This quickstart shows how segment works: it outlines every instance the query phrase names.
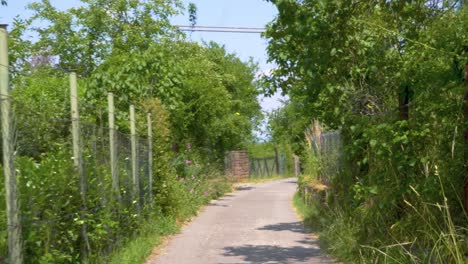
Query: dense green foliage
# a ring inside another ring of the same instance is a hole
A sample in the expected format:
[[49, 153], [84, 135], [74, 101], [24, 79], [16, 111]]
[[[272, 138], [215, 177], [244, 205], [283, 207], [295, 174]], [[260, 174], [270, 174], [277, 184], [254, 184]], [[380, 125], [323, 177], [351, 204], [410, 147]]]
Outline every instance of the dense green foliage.
[[[41, 0], [28, 5], [33, 12], [32, 18], [17, 18], [10, 32], [11, 81], [16, 141], [16, 157], [25, 259], [27, 263], [75, 263], [87, 259], [91, 262], [99, 262], [124, 244], [153, 220], [162, 226], [185, 220], [195, 214], [201, 205], [229, 190], [229, 182], [222, 174], [224, 151], [242, 147], [253, 139], [252, 130], [259, 122], [261, 115], [254, 78], [257, 67], [252, 61], [244, 62], [215, 43], [203, 45], [190, 42], [169, 23], [169, 17], [182, 11], [180, 2], [170, 0], [145, 1], [131, 0], [82, 0], [83, 6], [64, 11], [57, 10], [48, 0]], [[146, 206], [139, 213], [131, 196], [129, 168], [130, 150], [129, 123], [129, 104], [135, 104], [137, 109], [136, 119], [140, 145], [147, 144], [147, 112], [153, 116], [153, 201], [145, 201]], [[78, 73], [83, 155], [87, 185], [85, 219], [79, 214], [84, 205], [80, 198], [79, 179], [73, 168], [68, 72]], [[119, 156], [122, 202], [116, 198], [112, 185], [109, 163], [107, 92], [115, 93], [116, 125], [119, 132]], [[0, 263], [6, 255], [6, 228], [0, 228]], [[5, 203], [0, 203], [0, 226], [5, 227]], [[84, 224], [88, 230], [87, 242], [80, 232]], [[37, 41], [27, 38], [31, 31], [38, 35]], [[5, 189], [0, 185], [0, 200], [4, 201]], [[196, 21], [196, 13], [192, 12], [192, 20]]]
[[270, 131], [272, 140], [275, 144], [285, 143], [289, 144], [293, 151], [297, 153], [301, 151], [302, 144], [304, 140], [304, 132], [306, 127], [310, 124], [311, 118], [307, 113], [307, 111], [302, 102], [298, 102], [291, 100], [284, 102], [283, 107], [276, 110], [269, 114], [268, 130]]
[[263, 158], [272, 157], [275, 155], [275, 145], [271, 142], [260, 142], [258, 143], [253, 143], [249, 145], [248, 146], [249, 157], [259, 158]]
[[169, 22], [171, 16], [178, 13], [180, 5], [177, 0], [140, 1], [136, 0], [82, 0], [82, 6], [63, 11], [59, 10], [52, 5], [49, 0], [35, 1], [28, 6], [35, 14], [28, 19], [28, 23], [33, 23], [39, 20], [48, 22], [45, 27], [39, 27], [35, 29], [40, 38], [35, 44], [35, 53], [43, 55], [58, 56], [57, 66], [63, 69], [72, 69], [83, 76], [88, 76], [104, 61], [111, 55], [115, 56], [137, 50], [142, 51], [146, 50], [151, 44], [159, 42], [163, 39], [172, 38], [179, 36]]
[[329, 129], [340, 129], [343, 140], [346, 169], [332, 178], [327, 202], [322, 215], [330, 215], [323, 236], [330, 251], [346, 261], [413, 263], [441, 262], [462, 263], [467, 250], [466, 237], [468, 219], [462, 208], [463, 185], [466, 177], [464, 154], [466, 147], [462, 134], [467, 128], [466, 117], [463, 112], [464, 96], [468, 89], [463, 77], [464, 65], [468, 63], [468, 9], [463, 1], [315, 1], [273, 0], [279, 11], [277, 18], [269, 24], [266, 36], [269, 40], [268, 54], [278, 66], [267, 80], [266, 93], [272, 93], [280, 89], [290, 97], [290, 101], [271, 118], [270, 125], [274, 140], [291, 144], [297, 153], [302, 153], [303, 162], [313, 162], [307, 172], [317, 179], [320, 175], [320, 162], [310, 160], [303, 138], [304, 132], [311, 119], [318, 119]]
[[227, 54], [223, 47], [213, 44], [207, 47], [203, 47], [193, 43], [178, 42], [152, 46], [143, 53], [136, 51], [110, 58], [100, 66], [90, 78], [89, 88], [86, 96], [91, 99], [101, 97], [109, 90], [122, 95], [121, 107], [125, 107], [127, 100], [134, 101], [138, 98], [157, 96], [169, 111], [173, 134], [175, 142], [186, 143], [191, 143], [195, 146], [203, 148], [213, 157], [221, 157], [225, 150], [241, 147], [243, 142], [251, 139], [251, 132], [260, 117], [259, 105], [256, 99], [257, 91], [252, 82], [256, 66], [251, 63], [245, 64], [233, 55]]

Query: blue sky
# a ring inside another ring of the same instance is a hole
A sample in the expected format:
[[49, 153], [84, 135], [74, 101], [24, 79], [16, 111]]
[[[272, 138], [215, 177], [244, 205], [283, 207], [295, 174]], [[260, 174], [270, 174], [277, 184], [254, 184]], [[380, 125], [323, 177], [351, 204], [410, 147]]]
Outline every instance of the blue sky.
[[[184, 5], [187, 6], [189, 2], [196, 3], [198, 10], [197, 25], [202, 26], [224, 26], [247, 27], [262, 27], [274, 18], [277, 12], [276, 8], [270, 3], [264, 0], [183, 0]], [[261, 38], [259, 34], [242, 34], [224, 33], [194, 32], [190, 35], [192, 40], [197, 41], [214, 41], [224, 45], [229, 52], [236, 53], [241, 59], [246, 60], [252, 56], [259, 64], [260, 72], [265, 72], [275, 66], [267, 63], [267, 55], [266, 53], [267, 41]], [[34, 0], [8, 0], [8, 7], [0, 7], [0, 23], [11, 23], [16, 15], [26, 17], [30, 15], [29, 11], [25, 10], [25, 6]], [[262, 108], [266, 111], [276, 108], [281, 104], [278, 101], [281, 97], [277, 95], [271, 98], [261, 98]], [[80, 4], [79, 0], [50, 0], [53, 5], [60, 9], [66, 9]], [[172, 23], [176, 25], [188, 25], [189, 22], [187, 14], [172, 18]]]

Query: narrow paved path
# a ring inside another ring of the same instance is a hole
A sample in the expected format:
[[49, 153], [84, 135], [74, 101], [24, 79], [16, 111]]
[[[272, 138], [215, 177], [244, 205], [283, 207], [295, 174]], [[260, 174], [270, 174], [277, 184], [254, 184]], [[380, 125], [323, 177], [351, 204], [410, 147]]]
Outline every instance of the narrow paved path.
[[292, 197], [296, 189], [297, 184], [295, 179], [286, 179], [278, 181], [238, 188], [236, 192], [211, 203], [194, 221], [184, 228], [182, 232], [174, 237], [165, 248], [161, 249], [159, 256], [147, 262], [151, 264], [200, 264], [269, 263], [334, 263], [321, 255], [317, 242], [305, 233], [302, 225], [292, 208]]

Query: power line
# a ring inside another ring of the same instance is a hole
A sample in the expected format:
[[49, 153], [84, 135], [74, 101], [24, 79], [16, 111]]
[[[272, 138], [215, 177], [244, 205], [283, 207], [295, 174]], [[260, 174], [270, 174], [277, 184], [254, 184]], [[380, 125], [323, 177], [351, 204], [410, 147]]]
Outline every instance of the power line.
[[212, 29], [229, 29], [246, 30], [265, 30], [265, 28], [253, 27], [235, 27], [217, 26], [200, 26], [194, 25], [196, 26], [186, 25], [175, 25], [176, 27], [193, 28], [191, 27], [203, 29], [205, 28]]
[[262, 31], [250, 31], [230, 30], [219, 30], [201, 29], [183, 29], [181, 28], [178, 30], [190, 32], [192, 31], [201, 32], [207, 32], [224, 33], [249, 33], [260, 34], [264, 32]]
[[196, 26], [180, 25], [176, 25], [174, 26], [180, 29], [178, 30], [184, 31], [188, 31], [193, 32], [191, 31], [204, 32], [208, 32], [227, 33], [250, 33], [259, 34], [265, 32], [265, 28], [243, 27], [231, 27], [209, 26]]

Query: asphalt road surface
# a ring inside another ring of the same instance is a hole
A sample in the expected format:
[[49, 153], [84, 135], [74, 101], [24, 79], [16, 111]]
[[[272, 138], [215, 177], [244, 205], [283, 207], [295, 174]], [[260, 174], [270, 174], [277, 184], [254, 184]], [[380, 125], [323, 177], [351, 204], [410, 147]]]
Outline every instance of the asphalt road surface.
[[321, 254], [317, 241], [307, 234], [292, 207], [292, 198], [297, 186], [296, 179], [287, 179], [278, 181], [255, 185], [239, 187], [237, 191], [218, 200], [213, 202], [205, 208], [195, 220], [183, 229], [181, 233], [173, 237], [165, 247], [159, 250], [159, 254], [146, 263], [151, 264], [201, 264], [274, 263], [335, 263]]

